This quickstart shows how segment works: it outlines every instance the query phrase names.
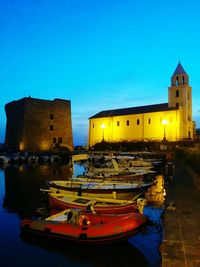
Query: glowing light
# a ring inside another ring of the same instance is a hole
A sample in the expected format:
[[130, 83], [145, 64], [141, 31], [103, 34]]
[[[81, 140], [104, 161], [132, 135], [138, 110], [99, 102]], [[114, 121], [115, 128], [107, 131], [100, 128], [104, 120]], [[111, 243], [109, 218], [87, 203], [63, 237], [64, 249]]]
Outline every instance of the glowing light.
[[19, 146], [20, 151], [21, 150], [24, 150], [24, 146], [25, 147], [23, 142], [21, 142]]
[[163, 119], [162, 122], [163, 125], [167, 125], [168, 123], [169, 122], [165, 119]]
[[168, 123], [168, 122], [165, 118], [164, 120], [163, 118], [162, 123], [164, 126], [164, 134], [163, 141], [166, 141], [166, 126]]
[[48, 150], [49, 146], [48, 142], [43, 141], [43, 142], [40, 143], [40, 146], [41, 150], [45, 150], [43, 151]]
[[104, 140], [104, 130], [106, 127], [106, 125], [102, 123], [100, 127], [101, 127], [102, 131], [102, 143]]
[[101, 127], [103, 129], [107, 128], [106, 127], [106, 125], [105, 124], [101, 124], [100, 128]]

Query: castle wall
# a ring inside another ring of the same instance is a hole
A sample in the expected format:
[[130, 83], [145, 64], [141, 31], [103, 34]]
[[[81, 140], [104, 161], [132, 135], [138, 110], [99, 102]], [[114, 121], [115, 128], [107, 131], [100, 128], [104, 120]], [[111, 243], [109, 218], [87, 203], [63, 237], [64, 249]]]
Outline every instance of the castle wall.
[[[57, 99], [51, 101], [32, 98], [24, 98], [24, 99], [12, 102], [7, 104], [6, 107], [7, 123], [8, 127], [6, 129], [6, 145], [8, 148], [21, 150], [22, 151], [31, 151], [35, 152], [44, 151], [49, 151], [54, 149], [58, 147], [65, 147], [69, 149], [69, 150], [73, 150], [72, 127], [71, 120], [71, 103], [69, 100]], [[20, 115], [19, 119], [16, 118], [16, 113], [19, 113]], [[12, 112], [8, 112], [9, 109]]]

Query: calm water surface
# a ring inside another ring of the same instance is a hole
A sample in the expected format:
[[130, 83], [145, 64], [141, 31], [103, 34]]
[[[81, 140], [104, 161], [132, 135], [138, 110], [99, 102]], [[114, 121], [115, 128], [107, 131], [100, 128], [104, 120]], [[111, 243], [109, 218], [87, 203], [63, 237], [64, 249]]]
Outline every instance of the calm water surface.
[[[20, 226], [21, 219], [30, 216], [34, 216], [37, 208], [47, 206], [46, 195], [40, 191], [40, 187], [45, 184], [45, 180], [58, 179], [65, 179], [68, 173], [68, 166], [50, 166], [46, 165], [34, 166], [23, 166], [12, 166], [0, 171], [0, 226], [1, 245], [0, 248], [0, 266], [5, 267], [49, 267], [80, 266], [106, 267], [153, 266], [158, 267], [160, 263], [160, 257], [157, 248], [158, 244], [157, 235], [153, 234], [153, 242], [156, 244], [154, 249], [147, 249], [152, 247], [152, 237], [146, 237], [139, 235], [127, 242], [107, 246], [93, 247], [71, 245], [66, 242], [57, 242], [34, 237], [25, 239], [21, 237]], [[75, 168], [75, 174], [78, 175], [84, 170], [79, 164]]]

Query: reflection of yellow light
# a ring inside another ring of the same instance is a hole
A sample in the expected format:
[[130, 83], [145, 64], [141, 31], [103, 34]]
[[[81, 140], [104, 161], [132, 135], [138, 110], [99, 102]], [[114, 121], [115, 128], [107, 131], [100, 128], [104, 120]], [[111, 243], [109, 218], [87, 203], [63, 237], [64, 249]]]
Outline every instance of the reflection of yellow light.
[[164, 188], [164, 192], [163, 195], [166, 196], [166, 190]]
[[103, 129], [107, 128], [106, 127], [106, 125], [105, 124], [101, 124], [100, 128], [101, 127]]
[[19, 166], [19, 171], [22, 172], [24, 168], [23, 166]]

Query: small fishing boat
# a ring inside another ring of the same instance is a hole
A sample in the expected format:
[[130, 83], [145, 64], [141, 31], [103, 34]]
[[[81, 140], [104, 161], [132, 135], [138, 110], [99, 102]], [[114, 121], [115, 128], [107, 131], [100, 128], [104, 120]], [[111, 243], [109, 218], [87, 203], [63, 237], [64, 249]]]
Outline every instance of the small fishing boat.
[[131, 160], [133, 161], [125, 160], [126, 161], [119, 160], [116, 158], [112, 158], [110, 164], [111, 165], [100, 164], [96, 166], [96, 165], [89, 164], [88, 167], [86, 164], [86, 174], [87, 176], [92, 174], [95, 175], [101, 175], [99, 174], [107, 175], [107, 176], [111, 175], [125, 174], [128, 172], [136, 175], [140, 175], [145, 174], [149, 171], [150, 171], [154, 168], [154, 164], [153, 166], [152, 162], [148, 162], [143, 160]]
[[121, 199], [132, 198], [140, 192], [144, 191], [154, 184], [152, 183], [154, 182], [136, 182], [132, 183], [124, 182], [99, 181], [74, 181], [70, 180], [66, 181], [54, 180], [56, 181], [49, 181], [49, 191], [53, 193], [64, 193], [69, 192], [73, 194], [75, 194], [79, 196], [90, 196], [104, 198], [108, 198]]
[[[72, 194], [49, 193], [49, 204], [51, 208], [59, 210], [63, 210], [69, 208], [77, 208], [85, 210], [91, 210], [91, 211], [103, 214], [116, 214], [133, 212], [137, 210], [137, 205], [136, 200], [125, 200], [111, 199], [92, 197], [88, 197], [76, 196]], [[139, 193], [137, 197], [141, 196], [140, 195]]]
[[128, 182], [135, 183], [147, 181], [152, 181], [155, 179], [156, 173], [155, 171], [147, 171], [145, 172], [139, 172], [136, 174], [131, 173], [133, 172], [127, 172], [115, 174], [108, 174], [104, 173], [100, 174], [87, 173], [86, 175], [82, 176], [80, 175], [76, 177], [72, 178], [72, 180], [76, 181], [80, 180], [89, 181], [96, 181], [94, 180], [101, 181], [99, 180], [103, 181], [118, 182]]
[[31, 233], [43, 235], [44, 237], [48, 237], [60, 239], [64, 239], [73, 242], [83, 244], [102, 244], [111, 243], [119, 241], [126, 240], [130, 237], [139, 232], [142, 225], [144, 225], [147, 219], [144, 215], [139, 213], [113, 214], [94, 214], [91, 212], [86, 212], [79, 209], [68, 209], [43, 219], [26, 219], [22, 220], [21, 225], [22, 233]]

